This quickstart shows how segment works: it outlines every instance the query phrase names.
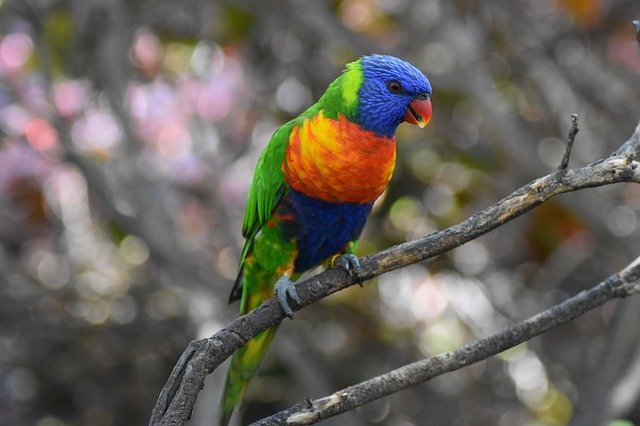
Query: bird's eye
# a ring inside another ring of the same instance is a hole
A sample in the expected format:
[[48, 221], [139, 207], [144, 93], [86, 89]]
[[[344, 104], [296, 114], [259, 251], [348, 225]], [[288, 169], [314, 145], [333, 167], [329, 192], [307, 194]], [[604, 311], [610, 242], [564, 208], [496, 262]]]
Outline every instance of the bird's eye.
[[402, 86], [399, 82], [395, 80], [392, 80], [387, 83], [387, 87], [390, 93], [395, 94], [399, 94], [404, 92], [404, 90]]

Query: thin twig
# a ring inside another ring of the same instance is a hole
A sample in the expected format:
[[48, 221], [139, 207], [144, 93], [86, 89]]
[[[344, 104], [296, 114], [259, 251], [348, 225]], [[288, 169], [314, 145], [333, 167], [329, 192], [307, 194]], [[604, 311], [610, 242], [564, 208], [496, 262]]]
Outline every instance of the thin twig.
[[301, 403], [254, 423], [255, 426], [261, 426], [285, 424], [290, 425], [300, 425], [313, 424], [321, 420], [340, 414], [398, 391], [423, 383], [443, 374], [465, 367], [497, 354], [566, 323], [614, 298], [623, 298], [637, 293], [640, 286], [640, 257], [623, 270], [613, 275], [598, 285], [521, 322], [506, 328], [490, 336], [464, 346], [454, 351], [445, 353], [410, 364], [336, 392], [329, 396]]
[[567, 140], [567, 144], [562, 159], [558, 169], [559, 172], [563, 172], [567, 170], [572, 150], [575, 140], [575, 138], [579, 130], [578, 127], [578, 118], [577, 114], [572, 114], [571, 118], [572, 120], [572, 124], [568, 134]]

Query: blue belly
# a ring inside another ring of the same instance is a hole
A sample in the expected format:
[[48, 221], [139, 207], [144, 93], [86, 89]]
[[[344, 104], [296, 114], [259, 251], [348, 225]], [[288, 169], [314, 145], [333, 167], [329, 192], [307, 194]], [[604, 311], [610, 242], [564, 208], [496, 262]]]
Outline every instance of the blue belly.
[[286, 239], [293, 239], [297, 242], [298, 254], [295, 263], [295, 273], [301, 273], [323, 262], [331, 256], [344, 250], [348, 243], [359, 238], [367, 218], [371, 210], [373, 203], [366, 204], [350, 203], [332, 203], [309, 197], [290, 188], [280, 201], [275, 213], [283, 220], [279, 223]]

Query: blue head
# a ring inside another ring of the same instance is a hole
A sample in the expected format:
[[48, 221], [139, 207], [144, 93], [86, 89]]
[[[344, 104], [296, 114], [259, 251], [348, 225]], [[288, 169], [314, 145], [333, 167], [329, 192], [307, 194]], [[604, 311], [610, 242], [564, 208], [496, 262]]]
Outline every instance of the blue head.
[[357, 116], [357, 121], [363, 128], [389, 137], [393, 136], [398, 125], [404, 121], [424, 127], [431, 117], [431, 104], [429, 99], [432, 89], [429, 81], [422, 72], [409, 63], [392, 56], [374, 54], [360, 59], [364, 79], [358, 93], [359, 101]]

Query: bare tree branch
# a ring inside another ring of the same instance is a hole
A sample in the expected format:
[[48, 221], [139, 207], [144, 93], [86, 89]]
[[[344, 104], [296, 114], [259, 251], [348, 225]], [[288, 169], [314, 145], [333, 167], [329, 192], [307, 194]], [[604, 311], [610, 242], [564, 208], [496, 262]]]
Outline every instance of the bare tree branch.
[[[556, 195], [581, 189], [623, 182], [640, 182], [639, 163], [634, 159], [640, 144], [640, 124], [634, 134], [625, 145], [625, 150], [608, 158], [578, 169], [559, 170], [529, 183], [488, 208], [455, 226], [410, 242], [398, 245], [366, 257], [362, 259], [362, 278], [366, 280], [387, 272], [439, 255], [476, 238], [508, 222]], [[183, 424], [188, 420], [198, 393], [202, 389], [206, 376], [235, 351], [260, 332], [279, 323], [284, 319], [284, 315], [276, 300], [271, 299], [253, 311], [238, 318], [210, 338], [193, 341], [185, 351], [176, 365], [160, 395], [150, 419], [150, 424]], [[302, 302], [296, 310], [356, 283], [342, 270], [333, 268], [295, 285]], [[500, 352], [508, 347], [490, 353]], [[615, 297], [623, 297], [617, 292]]]
[[298, 404], [286, 410], [254, 423], [261, 426], [282, 424], [295, 425], [312, 424], [326, 418], [334, 416], [406, 388], [420, 384], [445, 373], [460, 369], [497, 354], [566, 323], [614, 298], [623, 298], [640, 292], [640, 257], [624, 269], [594, 287], [521, 322], [483, 339], [464, 346], [454, 351], [445, 353], [410, 364], [336, 392], [326, 397]]

